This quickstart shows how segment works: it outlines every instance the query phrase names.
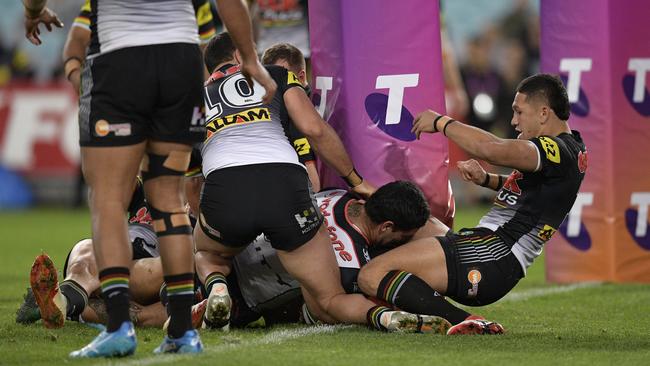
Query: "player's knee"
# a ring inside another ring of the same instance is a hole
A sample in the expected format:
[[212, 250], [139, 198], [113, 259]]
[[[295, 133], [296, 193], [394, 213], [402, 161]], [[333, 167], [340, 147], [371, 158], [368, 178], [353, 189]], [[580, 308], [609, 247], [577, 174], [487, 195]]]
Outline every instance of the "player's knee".
[[71, 275], [79, 275], [94, 274], [96, 271], [96, 265], [93, 247], [91, 239], [84, 239], [76, 244], [70, 256], [67, 268], [67, 273]]
[[154, 231], [155, 231], [158, 237], [170, 235], [192, 235], [192, 230], [190, 220], [188, 215], [185, 210], [179, 207], [174, 210], [168, 211], [163, 211], [158, 209], [152, 205], [150, 205], [150, 211], [153, 222]]
[[144, 158], [142, 164], [142, 177], [145, 182], [152, 179], [164, 176], [170, 176], [183, 177], [188, 167], [191, 156], [191, 151], [178, 150], [174, 150], [165, 155], [160, 155], [152, 153], [147, 153]]
[[358, 275], [357, 279], [360, 290], [365, 294], [369, 296], [375, 296], [377, 292], [378, 287], [381, 280], [386, 273], [378, 267], [372, 265], [372, 261], [366, 265], [362, 267]]

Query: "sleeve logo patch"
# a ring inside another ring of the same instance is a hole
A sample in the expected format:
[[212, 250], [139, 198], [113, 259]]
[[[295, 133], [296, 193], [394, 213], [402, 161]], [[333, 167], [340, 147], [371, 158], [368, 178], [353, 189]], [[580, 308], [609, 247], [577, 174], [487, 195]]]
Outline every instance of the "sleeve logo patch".
[[295, 149], [299, 156], [305, 155], [309, 153], [311, 149], [311, 147], [307, 139], [305, 138], [300, 138], [295, 140], [294, 139], [293, 144]]
[[560, 152], [557, 143], [553, 140], [547, 137], [539, 137], [539, 140], [546, 154], [547, 159], [555, 163], [560, 163]]
[[545, 224], [542, 230], [540, 230], [537, 236], [545, 242], [549, 240], [557, 230], [550, 226]]
[[288, 72], [287, 81], [287, 85], [291, 85], [296, 84], [301, 86], [300, 80], [298, 78], [293, 72], [289, 71]]

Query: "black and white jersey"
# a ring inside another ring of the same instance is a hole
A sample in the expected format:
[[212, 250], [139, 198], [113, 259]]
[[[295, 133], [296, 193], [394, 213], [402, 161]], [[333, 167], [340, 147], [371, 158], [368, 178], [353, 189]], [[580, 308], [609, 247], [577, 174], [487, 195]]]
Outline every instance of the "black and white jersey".
[[290, 163], [300, 165], [296, 151], [285, 134], [285, 128], [288, 116], [283, 97], [285, 92], [292, 87], [301, 87], [299, 80], [293, 73], [280, 66], [265, 66], [271, 76], [279, 86], [271, 104], [263, 104], [262, 97], [265, 93], [264, 88], [255, 81], [252, 90], [236, 65], [226, 65], [212, 75], [213, 82], [206, 86], [204, 92], [207, 136], [202, 148], [203, 168], [204, 177], [214, 170], [237, 166], [271, 163]]
[[[88, 59], [116, 50], [129, 47], [176, 43], [184, 43], [199, 44], [199, 34], [197, 30], [197, 20], [192, 1], [188, 0], [90, 0], [89, 21], [91, 33], [91, 40], [88, 52]], [[142, 60], [134, 60], [135, 63]]]
[[544, 244], [554, 234], [573, 206], [587, 167], [587, 151], [579, 133], [572, 130], [572, 134], [563, 133], [556, 137], [542, 136], [530, 140], [537, 149], [539, 162], [537, 172], [521, 172], [516, 169], [512, 172], [495, 198], [493, 207], [480, 221], [478, 226], [490, 229], [502, 238], [507, 245], [512, 245], [512, 251], [521, 264], [524, 271], [530, 266], [535, 258], [540, 255]]

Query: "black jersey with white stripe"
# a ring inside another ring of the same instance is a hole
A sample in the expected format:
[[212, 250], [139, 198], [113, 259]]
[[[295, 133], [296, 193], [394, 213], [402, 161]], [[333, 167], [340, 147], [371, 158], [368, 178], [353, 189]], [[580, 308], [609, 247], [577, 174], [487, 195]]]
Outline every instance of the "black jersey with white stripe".
[[541, 253], [543, 245], [551, 238], [567, 215], [574, 203], [587, 168], [587, 150], [578, 131], [572, 131], [572, 133], [563, 133], [557, 136], [541, 136], [530, 140], [536, 147], [539, 157], [538, 171], [532, 172], [521, 172], [514, 169], [495, 198], [493, 207], [480, 221], [479, 226], [493, 230], [509, 245], [525, 271]]

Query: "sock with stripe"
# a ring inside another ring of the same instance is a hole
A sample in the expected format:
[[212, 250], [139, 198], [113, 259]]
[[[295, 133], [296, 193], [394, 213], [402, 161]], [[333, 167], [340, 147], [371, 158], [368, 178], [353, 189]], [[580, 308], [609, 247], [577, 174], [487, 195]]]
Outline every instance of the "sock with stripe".
[[185, 332], [192, 329], [191, 314], [191, 308], [193, 304], [194, 296], [194, 273], [183, 273], [174, 275], [164, 276], [167, 291], [168, 305], [168, 311], [170, 316], [170, 320], [168, 328], [168, 334], [170, 338], [179, 338], [183, 336]]
[[159, 290], [159, 296], [161, 304], [165, 307], [168, 316], [170, 315], [168, 306], [168, 302], [167, 285], [164, 281]]
[[366, 319], [368, 326], [381, 331], [385, 331], [386, 329], [381, 323], [381, 318], [382, 314], [388, 311], [391, 311], [391, 309], [385, 306], [378, 305], [373, 307], [369, 309], [366, 315]]
[[470, 314], [446, 301], [444, 297], [430, 287], [426, 282], [409, 272], [393, 270], [389, 272], [381, 281], [378, 287], [377, 297], [390, 303], [407, 312], [418, 314], [435, 315], [443, 318], [454, 324], [460, 323], [472, 314]]
[[130, 321], [129, 312], [129, 277], [130, 273], [128, 268], [124, 267], [109, 267], [99, 272], [99, 278], [108, 317], [107, 327], [106, 332], [113, 332], [117, 330], [124, 321]]
[[227, 286], [227, 283], [226, 278], [222, 273], [218, 272], [211, 272], [206, 278], [205, 283], [204, 283], [207, 294], [208, 297], [212, 291], [212, 289], [215, 285], [219, 284], [223, 284]]
[[76, 281], [69, 279], [63, 281], [59, 286], [60, 291], [66, 299], [66, 318], [74, 320], [78, 320], [80, 315], [88, 304], [88, 294]]

